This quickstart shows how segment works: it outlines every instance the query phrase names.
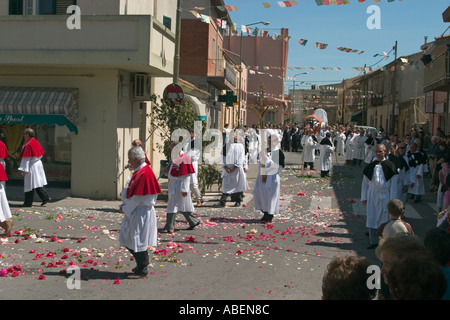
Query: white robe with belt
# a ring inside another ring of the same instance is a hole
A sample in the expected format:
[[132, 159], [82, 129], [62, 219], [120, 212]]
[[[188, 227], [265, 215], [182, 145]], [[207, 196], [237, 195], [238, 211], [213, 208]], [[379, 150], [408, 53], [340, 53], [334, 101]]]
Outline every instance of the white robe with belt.
[[345, 160], [352, 160], [354, 157], [354, 137], [352, 137], [349, 135], [346, 140], [345, 145]]
[[354, 151], [353, 158], [356, 159], [360, 160], [364, 160], [365, 154], [365, 142], [367, 139], [367, 137], [358, 135], [354, 137]]
[[337, 133], [336, 142], [337, 140], [336, 147], [336, 152], [343, 155], [344, 153], [345, 143], [346, 137], [344, 133]]
[[[268, 153], [268, 158], [265, 162], [263, 168], [261, 162], [259, 165], [258, 174], [256, 179], [254, 188], [253, 193], [254, 205], [256, 210], [260, 210], [267, 213], [271, 215], [277, 214], [279, 213], [280, 199], [280, 177], [279, 175], [283, 168], [276, 162], [272, 158], [272, 153]], [[267, 175], [265, 184], [262, 180], [262, 175]]]
[[409, 174], [410, 184], [414, 184], [413, 188], [409, 188], [409, 193], [415, 195], [424, 195], [425, 193], [424, 180], [423, 174], [424, 176], [424, 164], [419, 164], [415, 166], [417, 167], [410, 167]]
[[[194, 212], [194, 208], [191, 197], [190, 193], [191, 174], [186, 175], [178, 177], [175, 177], [170, 174], [172, 167], [175, 164], [172, 163], [169, 168], [168, 179], [169, 179], [168, 188], [168, 196], [167, 213], [188, 212]], [[187, 193], [186, 197], [181, 196], [183, 192]]]
[[326, 144], [321, 144], [320, 147], [319, 167], [319, 170], [324, 171], [330, 171], [332, 167], [332, 159], [331, 155], [334, 151], [334, 147]]
[[311, 135], [304, 135], [302, 138], [301, 143], [303, 147], [302, 155], [303, 157], [303, 163], [308, 162], [306, 163], [314, 162], [315, 158], [315, 142]]
[[153, 246], [154, 248], [157, 244], [157, 221], [154, 206], [157, 200], [157, 194], [151, 195], [137, 196], [135, 195], [129, 198], [126, 197], [128, 182], [127, 185], [121, 192], [121, 198], [123, 202], [121, 208], [124, 213], [124, 217], [121, 224], [120, 233], [120, 242], [121, 246], [131, 249], [136, 252], [141, 252], [147, 250], [148, 246]]
[[[225, 158], [225, 162], [223, 166], [222, 181], [222, 192], [227, 194], [231, 194], [245, 191], [249, 188], [246, 173], [243, 171], [249, 166], [246, 159], [244, 145], [240, 143], [232, 143], [228, 151]], [[229, 173], [225, 172], [225, 167], [231, 168], [235, 168], [233, 172]]]
[[183, 148], [186, 154], [191, 160], [192, 166], [194, 167], [195, 173], [191, 173], [191, 184], [198, 184], [198, 162], [200, 158], [201, 154], [200, 150], [196, 149], [195, 146], [192, 149], [190, 146], [191, 141]]
[[20, 165], [18, 169], [20, 171], [26, 172], [24, 179], [24, 192], [28, 192], [36, 188], [42, 187], [47, 185], [46, 177], [43, 165], [40, 157], [23, 157], [21, 161]]
[[366, 207], [367, 213], [366, 227], [376, 229], [382, 224], [389, 221], [387, 205], [390, 200], [398, 198], [397, 189], [397, 184], [398, 174], [394, 175], [389, 181], [386, 182], [381, 164], [377, 164], [374, 168], [372, 179], [370, 181], [364, 174], [361, 189], [361, 201], [367, 201]]

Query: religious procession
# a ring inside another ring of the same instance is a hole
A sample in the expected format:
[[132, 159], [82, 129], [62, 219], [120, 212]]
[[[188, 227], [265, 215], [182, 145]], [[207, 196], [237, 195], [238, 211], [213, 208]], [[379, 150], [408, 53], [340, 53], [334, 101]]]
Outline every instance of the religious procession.
[[[211, 210], [223, 209], [220, 214], [226, 214], [227, 210], [246, 209], [247, 205], [258, 214], [251, 219], [237, 219], [244, 225], [261, 225], [268, 231], [277, 223], [285, 221], [286, 187], [283, 183], [283, 174], [290, 168], [297, 167], [296, 178], [316, 180], [320, 183], [331, 181], [341, 168], [350, 171], [359, 169], [363, 177], [357, 180], [360, 198], [359, 202], [365, 212], [364, 232], [367, 238], [367, 250], [371, 250], [384, 265], [394, 258], [382, 252], [394, 249], [393, 239], [411, 247], [411, 253], [420, 249], [423, 254], [434, 254], [433, 241], [444, 241], [450, 230], [448, 213], [450, 204], [450, 137], [444, 134], [430, 137], [421, 130], [413, 129], [404, 137], [373, 128], [348, 125], [327, 125], [320, 117], [311, 117], [303, 123], [282, 126], [270, 125], [260, 128], [256, 125], [233, 130], [224, 127], [223, 135], [220, 196], [213, 198], [200, 192], [198, 178], [200, 151], [196, 148], [195, 129], [189, 128], [190, 138], [187, 142], [171, 141], [169, 147], [173, 158], [164, 170], [168, 183], [168, 201], [161, 203], [157, 196], [163, 192], [159, 180], [153, 171], [139, 139], [134, 140], [128, 154], [127, 168], [132, 174], [122, 192], [119, 210], [122, 216], [116, 240], [128, 251], [135, 265], [124, 279], [144, 279], [152, 276], [152, 261], [165, 236], [173, 238], [179, 234], [209, 227], [226, 218], [212, 218]], [[323, 275], [320, 299], [412, 299], [420, 296], [409, 296], [403, 285], [407, 280], [396, 273], [383, 273], [380, 289], [374, 290], [355, 282], [339, 283], [345, 290], [338, 291], [334, 289], [344, 273], [357, 277], [370, 265], [366, 256], [332, 258]], [[24, 144], [21, 155], [23, 159], [20, 168], [24, 177], [24, 200], [20, 208], [30, 208], [33, 204], [34, 189], [42, 201], [40, 207], [45, 209], [52, 200], [46, 188], [46, 179], [41, 160], [44, 151], [31, 128], [24, 130]], [[437, 227], [425, 232], [426, 248], [421, 243], [407, 217], [410, 204], [421, 204], [425, 193], [434, 195]], [[14, 208], [10, 208], [5, 191], [6, 175], [4, 171], [1, 186], [1, 226], [4, 230], [4, 243], [13, 236]], [[431, 268], [438, 284], [431, 292], [430, 283], [415, 283], [411, 284], [426, 291], [432, 299], [448, 299], [449, 293], [444, 276], [446, 269], [442, 266], [443, 274]], [[253, 182], [247, 175], [252, 166], [258, 168]], [[1, 148], [3, 162], [9, 153], [4, 144]], [[186, 236], [186, 242], [198, 242], [193, 236]], [[325, 197], [321, 192], [317, 199], [321, 202]], [[176, 218], [180, 213], [185, 221]], [[304, 191], [296, 196], [305, 197]]]

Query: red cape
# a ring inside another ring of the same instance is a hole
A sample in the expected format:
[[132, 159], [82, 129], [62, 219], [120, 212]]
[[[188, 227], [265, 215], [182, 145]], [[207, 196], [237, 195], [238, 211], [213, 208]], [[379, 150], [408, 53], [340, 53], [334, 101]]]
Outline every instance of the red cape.
[[139, 196], [162, 193], [158, 182], [151, 168], [147, 165], [146, 165], [134, 173], [130, 181], [127, 189], [127, 193], [126, 197], [130, 198], [135, 195]]
[[173, 160], [170, 172], [170, 175], [174, 177], [178, 177], [187, 175], [193, 173], [195, 173], [195, 170], [191, 162], [191, 160], [187, 155], [183, 153], [178, 157]]
[[41, 145], [35, 138], [31, 138], [23, 147], [20, 156], [20, 158], [29, 157], [41, 157], [45, 152]]
[[9, 153], [5, 144], [1, 141], [0, 142], [0, 159], [8, 158], [9, 157]]
[[6, 172], [3, 166], [3, 165], [0, 164], [0, 181], [7, 181], [8, 179]]

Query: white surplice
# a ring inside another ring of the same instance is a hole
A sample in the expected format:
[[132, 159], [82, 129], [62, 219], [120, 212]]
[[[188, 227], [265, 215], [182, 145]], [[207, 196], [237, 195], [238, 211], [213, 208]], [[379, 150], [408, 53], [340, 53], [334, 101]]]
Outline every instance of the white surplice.
[[315, 158], [315, 147], [316, 143], [311, 135], [304, 135], [301, 140], [301, 144], [303, 147], [302, 155], [303, 159], [303, 163], [307, 162], [308, 163], [314, 162]]
[[20, 171], [26, 172], [24, 179], [24, 192], [28, 192], [36, 188], [42, 187], [47, 185], [46, 177], [43, 165], [40, 157], [23, 157], [21, 161], [20, 165], [18, 169]]
[[361, 190], [361, 201], [367, 201], [366, 208], [367, 212], [366, 227], [373, 229], [377, 229], [382, 224], [390, 220], [388, 213], [387, 205], [390, 200], [398, 198], [397, 189], [397, 184], [398, 174], [394, 175], [389, 181], [386, 181], [384, 175], [382, 167], [379, 162], [374, 168], [373, 175], [371, 180], [364, 175], [363, 178]]
[[[194, 212], [194, 208], [193, 203], [191, 197], [190, 185], [191, 181], [191, 174], [186, 175], [178, 177], [173, 177], [170, 173], [174, 164], [172, 163], [169, 168], [169, 172], [168, 177], [169, 180], [168, 185], [168, 196], [167, 213], [190, 212]], [[183, 197], [182, 194], [183, 192], [187, 193], [187, 196]]]
[[[259, 163], [258, 173], [253, 192], [254, 205], [256, 210], [261, 210], [262, 212], [266, 212], [271, 215], [277, 214], [279, 213], [280, 199], [280, 172], [282, 171], [283, 167], [278, 164], [272, 156], [272, 152], [269, 152], [267, 160], [263, 164]], [[262, 175], [266, 175], [266, 182], [262, 182]]]
[[[248, 166], [245, 154], [245, 149], [243, 144], [239, 143], [232, 143], [227, 151], [227, 152], [223, 166], [222, 181], [222, 192], [226, 194], [230, 194], [247, 191], [248, 187], [248, 183], [246, 174], [244, 171]], [[231, 168], [235, 168], [233, 172], [229, 173], [225, 172], [225, 167]]]
[[[135, 195], [129, 198], [126, 197], [128, 184], [126, 186], [121, 193], [122, 204], [121, 208], [124, 213], [124, 217], [121, 224], [120, 233], [120, 242], [121, 246], [128, 248], [136, 252], [141, 252], [147, 250], [148, 246], [153, 246], [154, 248], [157, 244], [157, 226], [156, 213], [154, 207], [157, 200], [157, 194], [140, 196]], [[142, 166], [136, 169], [137, 170], [143, 167]]]

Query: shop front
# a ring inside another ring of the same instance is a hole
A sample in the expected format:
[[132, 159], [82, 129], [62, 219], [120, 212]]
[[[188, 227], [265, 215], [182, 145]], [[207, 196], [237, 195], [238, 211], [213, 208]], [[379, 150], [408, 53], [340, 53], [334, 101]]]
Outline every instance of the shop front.
[[78, 98], [79, 90], [72, 88], [21, 87], [0, 87], [0, 138], [7, 146], [10, 156], [5, 160], [8, 177], [10, 181], [23, 179], [18, 169], [20, 162], [19, 156], [24, 143], [23, 132], [25, 128], [33, 128], [37, 139], [46, 151], [42, 159], [46, 173], [47, 181], [54, 184], [70, 187], [72, 160], [72, 133], [78, 134], [77, 124], [78, 114]]

